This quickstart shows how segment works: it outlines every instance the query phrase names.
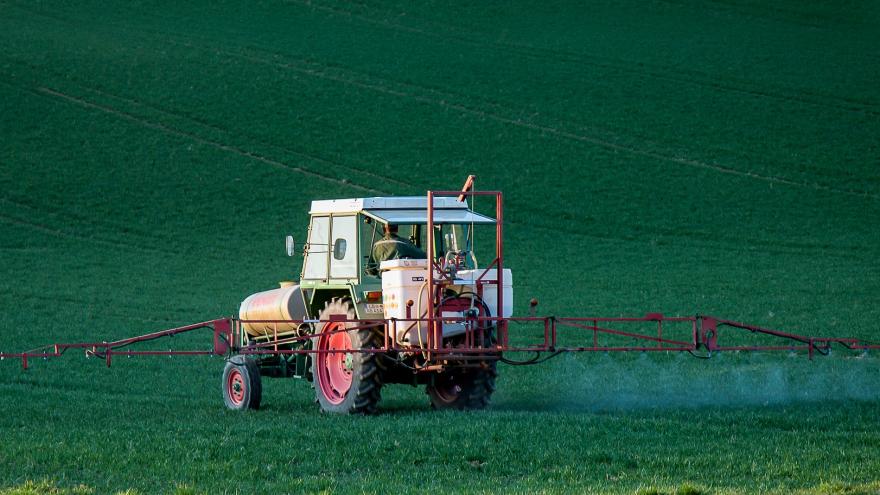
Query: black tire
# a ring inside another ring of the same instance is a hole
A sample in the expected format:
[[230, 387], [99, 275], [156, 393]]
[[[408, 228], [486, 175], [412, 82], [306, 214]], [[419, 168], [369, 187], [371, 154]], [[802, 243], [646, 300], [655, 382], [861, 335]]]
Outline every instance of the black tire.
[[[322, 411], [340, 414], [376, 414], [381, 396], [382, 374], [379, 363], [380, 354], [372, 353], [353, 352], [349, 353], [312, 353], [312, 371], [316, 400]], [[340, 349], [378, 349], [382, 347], [382, 334], [374, 328], [366, 328], [340, 332], [340, 329], [357, 327], [357, 322], [322, 322], [317, 325], [316, 336], [312, 342], [312, 348], [317, 350]], [[351, 300], [343, 298], [335, 298], [327, 303], [319, 316], [319, 320], [329, 320], [332, 315], [344, 315], [347, 320], [354, 320], [356, 316]]]
[[[488, 407], [492, 393], [496, 390], [495, 382], [497, 375], [497, 361], [493, 359], [478, 361], [480, 368], [452, 368], [434, 376], [432, 382], [428, 384], [426, 391], [430, 398], [432, 407], [438, 409], [479, 410]], [[495, 342], [493, 328], [483, 328], [483, 348], [491, 348]], [[449, 297], [443, 301], [465, 300], [469, 301], [475, 295], [467, 294]], [[489, 316], [489, 310], [482, 301], [477, 299], [476, 303], [480, 309], [480, 316]]]
[[478, 410], [487, 408], [490, 403], [491, 397], [496, 388], [495, 383], [497, 375], [495, 362], [484, 362], [485, 368], [478, 369], [456, 370], [447, 371], [439, 374], [434, 377], [433, 383], [429, 384], [426, 391], [430, 398], [432, 407], [436, 409]]
[[228, 360], [223, 372], [222, 391], [224, 402], [227, 408], [234, 410], [260, 409], [262, 390], [259, 368], [254, 360], [241, 355], [237, 355]]

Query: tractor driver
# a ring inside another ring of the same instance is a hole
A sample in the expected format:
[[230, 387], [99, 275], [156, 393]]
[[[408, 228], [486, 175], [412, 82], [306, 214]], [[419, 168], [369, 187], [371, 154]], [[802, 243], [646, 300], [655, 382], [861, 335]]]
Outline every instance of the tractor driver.
[[371, 267], [366, 270], [371, 275], [379, 276], [379, 266], [382, 261], [407, 258], [412, 259], [427, 259], [426, 253], [406, 239], [398, 236], [398, 225], [384, 224], [384, 237], [374, 243], [371, 252]]

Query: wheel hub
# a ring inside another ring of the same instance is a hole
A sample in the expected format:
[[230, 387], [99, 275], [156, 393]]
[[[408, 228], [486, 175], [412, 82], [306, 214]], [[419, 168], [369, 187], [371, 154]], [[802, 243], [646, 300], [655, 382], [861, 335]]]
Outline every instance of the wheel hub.
[[241, 371], [237, 369], [233, 369], [229, 374], [227, 383], [227, 387], [230, 399], [233, 404], [238, 405], [244, 401], [246, 389]]
[[317, 379], [321, 392], [326, 400], [334, 405], [342, 403], [351, 387], [354, 363], [352, 353], [348, 352], [352, 349], [351, 339], [343, 324], [339, 323], [331, 323], [326, 326], [318, 340], [318, 351], [324, 351], [317, 354]]

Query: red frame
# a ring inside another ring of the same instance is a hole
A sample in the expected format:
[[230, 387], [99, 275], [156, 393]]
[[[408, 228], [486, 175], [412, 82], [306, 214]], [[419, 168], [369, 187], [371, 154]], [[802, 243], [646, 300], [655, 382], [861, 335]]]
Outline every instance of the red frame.
[[[452, 281], [445, 277], [435, 280], [434, 274], [436, 269], [438, 273], [443, 274], [442, 266], [436, 261], [434, 231], [434, 197], [457, 197], [459, 201], [464, 201], [467, 197], [486, 196], [494, 197], [496, 210], [496, 236], [495, 257], [484, 270], [489, 270], [494, 266], [497, 272], [496, 276], [497, 304], [498, 311], [502, 311], [503, 307], [503, 199], [501, 191], [472, 191], [466, 184], [462, 191], [427, 191], [427, 237], [429, 266], [428, 271], [428, 285], [427, 322], [428, 328], [427, 348], [442, 348], [442, 323], [436, 314], [435, 299], [439, 301], [444, 285]], [[501, 318], [497, 323], [498, 341], [507, 344], [507, 322]], [[437, 351], [431, 350], [426, 350], [426, 357], [430, 362]], [[478, 278], [478, 294], [482, 294], [482, 287]], [[468, 183], [472, 184], [473, 179], [469, 178]]]
[[[470, 358], [476, 360], [498, 359], [502, 353], [533, 352], [541, 353], [580, 352], [680, 351], [695, 352], [703, 349], [708, 353], [724, 351], [807, 351], [811, 360], [816, 352], [826, 354], [834, 343], [853, 351], [880, 349], [880, 345], [853, 338], [819, 337], [794, 334], [709, 316], [667, 317], [657, 314], [649, 314], [643, 317], [619, 318], [591, 317], [564, 318], [550, 317], [510, 317], [443, 318], [447, 320], [464, 322], [468, 326], [469, 346], [453, 348], [435, 345], [424, 348], [397, 346], [391, 336], [397, 323], [431, 322], [439, 319], [361, 320], [331, 319], [320, 322], [354, 322], [358, 325], [330, 332], [346, 332], [363, 328], [381, 326], [384, 330], [384, 345], [380, 348], [353, 351], [365, 353], [407, 352], [419, 351], [432, 357], [418, 371], [437, 371], [443, 368], [441, 362], [454, 354], [459, 362]], [[242, 347], [229, 344], [238, 341], [244, 323], [303, 323], [303, 320], [243, 320], [224, 318], [170, 329], [112, 342], [55, 344], [20, 353], [0, 353], [0, 359], [21, 359], [23, 368], [29, 368], [29, 359], [60, 357], [69, 349], [84, 349], [87, 356], [102, 357], [109, 367], [113, 356], [170, 355], [224, 355], [237, 354], [258, 356], [331, 353], [346, 352], [338, 350], [284, 349], [279, 346], [306, 342], [319, 334], [313, 334], [276, 338]], [[500, 342], [490, 348], [477, 345], [475, 335], [484, 324], [537, 324], [543, 327], [543, 336], [539, 342], [523, 345], [512, 345]], [[215, 338], [212, 350], [130, 350], [129, 346], [199, 329], [211, 329]], [[719, 345], [721, 328], [728, 328], [778, 338], [789, 343], [778, 345]], [[677, 340], [663, 337], [664, 325], [686, 325], [689, 329], [689, 340]], [[583, 345], [559, 346], [560, 334], [567, 330], [581, 338], [586, 330], [587, 338]], [[600, 337], [633, 339], [642, 345], [614, 345], [600, 342]], [[656, 324], [656, 334], [619, 328], [652, 322]]]
[[[503, 308], [503, 214], [502, 193], [497, 191], [468, 191], [466, 186], [464, 191], [427, 191], [427, 240], [429, 248], [428, 286], [432, 296], [428, 298], [428, 317], [423, 319], [413, 318], [389, 320], [346, 320], [344, 315], [334, 315], [328, 322], [356, 322], [356, 327], [335, 329], [328, 333], [345, 332], [367, 327], [381, 326], [384, 330], [383, 348], [354, 351], [367, 353], [404, 352], [420, 352], [424, 357], [424, 365], [416, 371], [436, 371], [444, 369], [443, 362], [453, 355], [457, 361], [499, 359], [502, 353], [532, 352], [543, 353], [575, 352], [682, 351], [694, 352], [704, 349], [709, 353], [723, 351], [806, 350], [811, 360], [815, 352], [826, 354], [834, 343], [851, 350], [880, 349], [880, 345], [852, 338], [817, 337], [794, 334], [709, 316], [666, 317], [658, 313], [651, 313], [639, 318], [578, 317], [574, 318], [541, 317], [510, 317], [442, 318], [442, 320], [465, 322], [465, 347], [444, 347], [442, 340], [442, 321], [436, 314], [435, 299], [450, 280], [444, 277], [435, 280], [434, 270], [443, 271], [434, 256], [434, 198], [453, 196], [463, 201], [465, 197], [490, 196], [496, 200], [496, 257], [485, 269], [495, 267], [497, 271], [496, 285], [498, 309]], [[87, 356], [101, 356], [110, 367], [113, 355], [229, 355], [235, 353], [247, 355], [282, 355], [336, 353], [346, 351], [306, 349], [283, 349], [279, 347], [308, 341], [317, 335], [312, 334], [270, 339], [241, 348], [236, 344], [241, 341], [242, 323], [305, 323], [299, 320], [240, 320], [233, 318], [221, 318], [111, 342], [55, 344], [20, 353], [0, 353], [0, 359], [21, 359], [23, 368], [28, 369], [29, 359], [61, 357], [68, 349], [84, 349]], [[201, 329], [212, 329], [214, 346], [209, 350], [130, 350], [128, 346]], [[788, 341], [788, 345], [719, 345], [720, 328], [731, 328]], [[429, 329], [426, 347], [398, 346], [393, 336], [399, 323], [411, 324], [425, 322]], [[529, 345], [509, 345], [510, 323], [539, 325], [543, 326], [543, 340]], [[558, 346], [562, 330], [573, 332], [584, 331], [591, 337], [586, 345]], [[664, 324], [689, 326], [688, 340], [674, 340], [663, 336]], [[489, 349], [476, 343], [483, 343], [480, 333], [484, 327], [493, 325], [497, 328], [498, 342]], [[600, 342], [600, 337], [632, 339], [643, 345], [607, 344]], [[656, 334], [622, 328], [656, 321]], [[482, 294], [482, 281], [477, 279], [478, 293]]]

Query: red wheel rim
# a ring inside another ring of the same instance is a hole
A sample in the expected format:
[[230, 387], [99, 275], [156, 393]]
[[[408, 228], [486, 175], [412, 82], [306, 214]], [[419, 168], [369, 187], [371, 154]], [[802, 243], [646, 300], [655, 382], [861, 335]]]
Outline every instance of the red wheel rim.
[[[323, 352], [318, 354], [317, 376], [321, 392], [327, 401], [335, 405], [342, 403], [351, 387], [352, 379], [352, 354], [347, 352]], [[325, 351], [346, 351], [351, 350], [351, 339], [347, 331], [336, 332], [345, 328], [342, 323], [331, 323], [326, 326], [319, 339], [318, 350]]]
[[243, 403], [246, 392], [246, 386], [241, 371], [234, 367], [230, 372], [227, 378], [227, 387], [228, 395], [232, 403], [237, 406]]

